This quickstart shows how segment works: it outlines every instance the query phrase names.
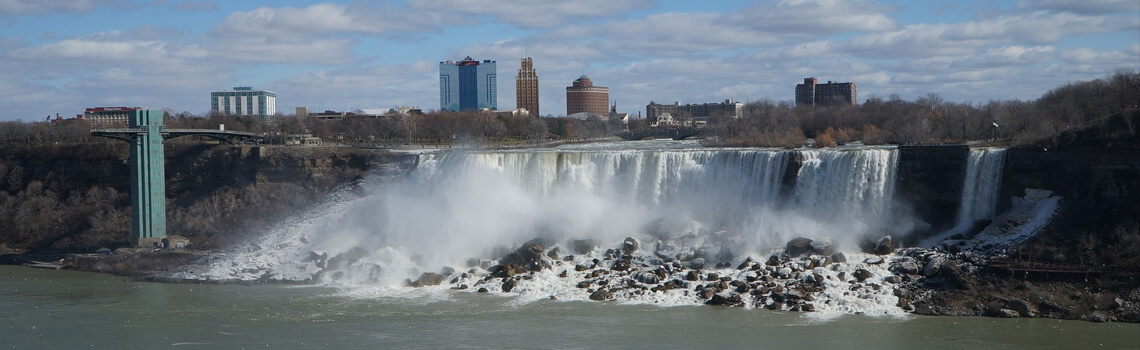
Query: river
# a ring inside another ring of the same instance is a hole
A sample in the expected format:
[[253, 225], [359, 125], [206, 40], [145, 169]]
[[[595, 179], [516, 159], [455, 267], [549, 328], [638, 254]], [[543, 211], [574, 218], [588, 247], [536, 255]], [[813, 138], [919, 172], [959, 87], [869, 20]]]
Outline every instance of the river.
[[138, 283], [111, 275], [0, 266], [0, 348], [25, 349], [71, 349], [176, 348], [180, 349], [329, 348], [435, 349], [444, 348], [494, 349], [517, 348], [569, 349], [619, 348], [624, 349], [761, 349], [765, 348], [840, 349], [892, 349], [903, 348], [948, 349], [978, 348], [995, 349], [1051, 348], [1062, 349], [1140, 349], [1140, 325], [1040, 319], [1008, 319], [965, 317], [888, 316], [880, 317], [854, 315], [823, 319], [804, 313], [701, 306], [660, 306], [597, 302], [550, 300], [519, 302], [516, 298], [485, 294], [414, 291], [379, 297], [366, 297], [329, 287], [297, 287], [277, 285], [213, 285]]

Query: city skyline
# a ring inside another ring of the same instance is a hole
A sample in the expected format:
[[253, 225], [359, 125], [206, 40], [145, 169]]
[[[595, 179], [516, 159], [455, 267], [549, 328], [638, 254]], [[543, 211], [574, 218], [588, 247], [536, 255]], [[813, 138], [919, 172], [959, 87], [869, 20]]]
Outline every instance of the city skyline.
[[[948, 102], [1031, 99], [1066, 83], [1102, 78], [1120, 68], [1140, 70], [1140, 3], [1129, 1], [1014, 0], [990, 2], [931, 2], [834, 0], [724, 1], [713, 6], [689, 2], [639, 0], [620, 2], [586, 0], [570, 3], [434, 0], [326, 2], [284, 1], [55, 1], [0, 0], [0, 120], [37, 121], [57, 113], [68, 116], [96, 106], [143, 106], [204, 115], [211, 109], [202, 96], [236, 86], [253, 86], [278, 93], [278, 111], [288, 115], [296, 106], [335, 110], [416, 106], [428, 110], [439, 106], [438, 62], [468, 56], [505, 62], [504, 70], [516, 71], [519, 58], [532, 57], [544, 80], [538, 95], [546, 115], [565, 110], [564, 84], [583, 74], [605, 82], [622, 112], [633, 112], [650, 101], [692, 103], [731, 99], [744, 102], [766, 99], [792, 102], [794, 85], [811, 76], [859, 84], [859, 100], [896, 95], [909, 99], [937, 93]], [[498, 109], [512, 109], [516, 90], [503, 84]]]

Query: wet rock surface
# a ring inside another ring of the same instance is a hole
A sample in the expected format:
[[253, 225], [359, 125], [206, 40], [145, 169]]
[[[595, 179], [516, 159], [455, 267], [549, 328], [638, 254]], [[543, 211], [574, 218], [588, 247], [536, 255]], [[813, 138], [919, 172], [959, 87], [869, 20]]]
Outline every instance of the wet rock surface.
[[[565, 241], [577, 255], [562, 255], [559, 242], [531, 241], [505, 253], [499, 260], [466, 259], [466, 273], [447, 266], [437, 272], [422, 272], [406, 282], [407, 286], [448, 288], [457, 292], [504, 293], [573, 300], [576, 293], [581, 300], [654, 302], [670, 300], [717, 306], [805, 312], [947, 315], [1002, 317], [1040, 317], [1085, 320], [1099, 322], [1140, 322], [1140, 286], [1120, 279], [1136, 278], [1132, 275], [1098, 275], [1076, 280], [1013, 275], [999, 263], [1009, 260], [1008, 256], [916, 248], [893, 249], [889, 254], [876, 249], [868, 253], [834, 251], [831, 240], [796, 238], [786, 244], [800, 254], [794, 256], [778, 249], [768, 256], [719, 261], [709, 253], [710, 244], [686, 245], [693, 237], [647, 245], [631, 237], [608, 249], [589, 241]], [[58, 263], [62, 268], [120, 274], [144, 281], [215, 283], [315, 283], [321, 279], [340, 279], [339, 266], [368, 267], [359, 261], [363, 252], [351, 250], [335, 255], [313, 252], [303, 259], [322, 269], [309, 280], [280, 281], [266, 270], [258, 281], [190, 281], [172, 277], [172, 272], [203, 267], [215, 258], [209, 251], [158, 251], [147, 249], [120, 249], [109, 253], [70, 255]], [[380, 266], [373, 266], [372, 274], [380, 274]], [[661, 254], [662, 248], [674, 254]], [[886, 240], [878, 239], [875, 248]]]

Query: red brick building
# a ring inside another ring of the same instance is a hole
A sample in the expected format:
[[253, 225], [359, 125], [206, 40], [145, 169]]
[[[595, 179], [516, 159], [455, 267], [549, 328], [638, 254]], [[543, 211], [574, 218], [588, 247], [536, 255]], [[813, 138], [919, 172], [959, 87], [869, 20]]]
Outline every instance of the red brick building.
[[577, 113], [584, 112], [597, 114], [603, 116], [608, 115], [609, 109], [608, 87], [602, 87], [594, 86], [592, 82], [587, 76], [584, 75], [574, 81], [572, 85], [566, 88], [567, 116]]

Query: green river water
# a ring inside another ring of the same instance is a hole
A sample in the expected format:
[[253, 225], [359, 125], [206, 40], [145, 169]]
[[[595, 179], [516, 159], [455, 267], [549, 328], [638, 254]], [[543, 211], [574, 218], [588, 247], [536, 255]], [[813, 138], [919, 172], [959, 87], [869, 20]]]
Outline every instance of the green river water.
[[510, 349], [900, 349], [1140, 349], [1140, 325], [1039, 319], [1004, 319], [969, 317], [891, 317], [845, 316], [826, 320], [800, 313], [698, 306], [666, 307], [589, 302], [542, 301], [523, 303], [511, 298], [471, 293], [403, 294], [399, 296], [351, 297], [333, 288], [260, 285], [253, 286], [140, 283], [105, 274], [30, 269], [16, 266], [0, 266], [0, 349], [156, 349], [261, 349], [326, 348], [349, 349]]

